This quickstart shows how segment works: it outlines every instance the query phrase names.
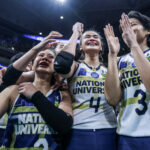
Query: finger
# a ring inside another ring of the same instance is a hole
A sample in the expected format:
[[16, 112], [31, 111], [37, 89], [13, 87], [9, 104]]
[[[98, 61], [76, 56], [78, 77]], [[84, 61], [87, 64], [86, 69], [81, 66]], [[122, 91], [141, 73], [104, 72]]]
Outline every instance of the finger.
[[56, 42], [53, 42], [49, 44], [52, 46], [58, 45], [58, 44], [57, 40]]
[[128, 28], [131, 28], [131, 25], [129, 19], [127, 15], [125, 15], [125, 18], [124, 16], [126, 24]]
[[7, 69], [5, 68], [2, 68], [1, 70], [3, 76], [4, 74], [5, 73]]
[[48, 39], [44, 40], [42, 44], [43, 46], [42, 45], [43, 49], [42, 47], [43, 50], [47, 48], [50, 48], [51, 47], [51, 43], [49, 42], [55, 42], [56, 40], [51, 39]]
[[103, 28], [104, 32], [104, 34], [107, 40], [107, 33], [106, 28]]
[[56, 31], [52, 31], [52, 33], [51, 31], [47, 37], [44, 38], [47, 39], [58, 38], [64, 36], [62, 34]]
[[122, 24], [125, 32], [126, 30], [127, 32], [128, 27], [128, 23], [125, 13], [123, 13], [122, 16]]
[[60, 37], [64, 36], [60, 33], [56, 31], [52, 31], [49, 35], [49, 38]]
[[112, 36], [111, 29], [111, 27], [109, 23], [107, 26], [109, 34], [110, 35]]
[[107, 41], [108, 38], [108, 30], [106, 26], [105, 25], [104, 32], [105, 35]]
[[110, 33], [114, 38], [115, 36], [114, 31], [112, 26], [109, 24]]
[[27, 85], [31, 85], [33, 83], [29, 82], [22, 82], [24, 83], [20, 83], [19, 86], [22, 87]]
[[122, 30], [122, 32], [125, 32], [125, 28], [124, 28], [121, 18], [120, 20], [120, 26]]
[[51, 48], [53, 46], [57, 46], [58, 44], [58, 42], [51, 42], [53, 43], [48, 43], [43, 49], [43, 50]]
[[26, 91], [22, 90], [17, 91], [20, 93], [18, 94], [23, 94], [23, 96], [25, 92]]
[[22, 87], [18, 87], [18, 91], [23, 91], [25, 89]]
[[111, 34], [110, 33], [109, 25], [106, 25], [106, 30], [107, 36], [108, 38]]

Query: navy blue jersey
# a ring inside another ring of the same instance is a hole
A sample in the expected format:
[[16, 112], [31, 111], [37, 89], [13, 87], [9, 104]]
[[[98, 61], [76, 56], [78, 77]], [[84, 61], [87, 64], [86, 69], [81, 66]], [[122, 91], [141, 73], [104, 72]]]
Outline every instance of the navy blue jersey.
[[[51, 149], [55, 149], [56, 145], [57, 145], [52, 138], [52, 134], [57, 134], [51, 127], [46, 124], [41, 115], [33, 104], [34, 103], [29, 102], [19, 96], [16, 99], [14, 104], [10, 112], [3, 141], [3, 146], [7, 148], [7, 149], [11, 148], [12, 149], [17, 149], [17, 148], [25, 150], [26, 149], [42, 149], [46, 150]], [[55, 106], [58, 106], [61, 100], [61, 95], [59, 91], [49, 91], [46, 96], [48, 100], [52, 102]]]

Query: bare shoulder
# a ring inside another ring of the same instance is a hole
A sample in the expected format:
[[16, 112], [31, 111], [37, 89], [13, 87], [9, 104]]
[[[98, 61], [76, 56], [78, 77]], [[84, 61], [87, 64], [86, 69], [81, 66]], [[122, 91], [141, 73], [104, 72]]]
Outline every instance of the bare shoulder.
[[11, 85], [13, 86], [10, 86], [3, 90], [0, 94], [0, 117], [2, 117], [4, 113], [5, 113], [12, 108], [13, 105], [18, 93], [18, 87], [15, 85]]
[[12, 85], [6, 88], [9, 92], [9, 93], [13, 94], [14, 92], [18, 92], [18, 85]]
[[11, 107], [16, 99], [18, 94], [19, 94], [18, 91], [18, 86], [16, 85], [12, 85], [8, 87], [7, 90], [9, 92], [7, 92], [10, 98], [10, 107]]

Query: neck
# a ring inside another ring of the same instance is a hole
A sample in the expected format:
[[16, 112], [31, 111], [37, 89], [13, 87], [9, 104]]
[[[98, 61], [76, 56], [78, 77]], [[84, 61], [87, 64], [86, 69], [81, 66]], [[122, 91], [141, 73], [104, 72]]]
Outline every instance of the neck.
[[33, 83], [35, 87], [39, 90], [44, 94], [46, 94], [51, 88], [51, 82], [50, 84], [52, 76], [47, 74], [48, 75], [36, 74], [35, 73], [35, 78]]
[[89, 55], [90, 54], [85, 53], [85, 60], [84, 60], [86, 64], [87, 64], [92, 67], [97, 68], [98, 67], [100, 63], [99, 58], [99, 54], [98, 53]]
[[147, 43], [147, 39], [146, 38], [143, 42], [139, 43], [139, 45], [142, 51], [144, 51], [150, 48], [148, 47]]

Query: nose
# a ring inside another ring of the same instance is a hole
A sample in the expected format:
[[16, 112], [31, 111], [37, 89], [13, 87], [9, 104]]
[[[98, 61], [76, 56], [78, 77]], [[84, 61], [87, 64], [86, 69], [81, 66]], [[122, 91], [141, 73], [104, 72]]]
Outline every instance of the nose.
[[42, 60], [49, 62], [52, 62], [52, 59], [49, 57], [50, 56], [45, 54], [42, 58]]
[[43, 60], [48, 61], [48, 59], [47, 55], [45, 55], [40, 59]]
[[91, 36], [90, 39], [92, 41], [96, 40], [95, 39], [94, 36]]

